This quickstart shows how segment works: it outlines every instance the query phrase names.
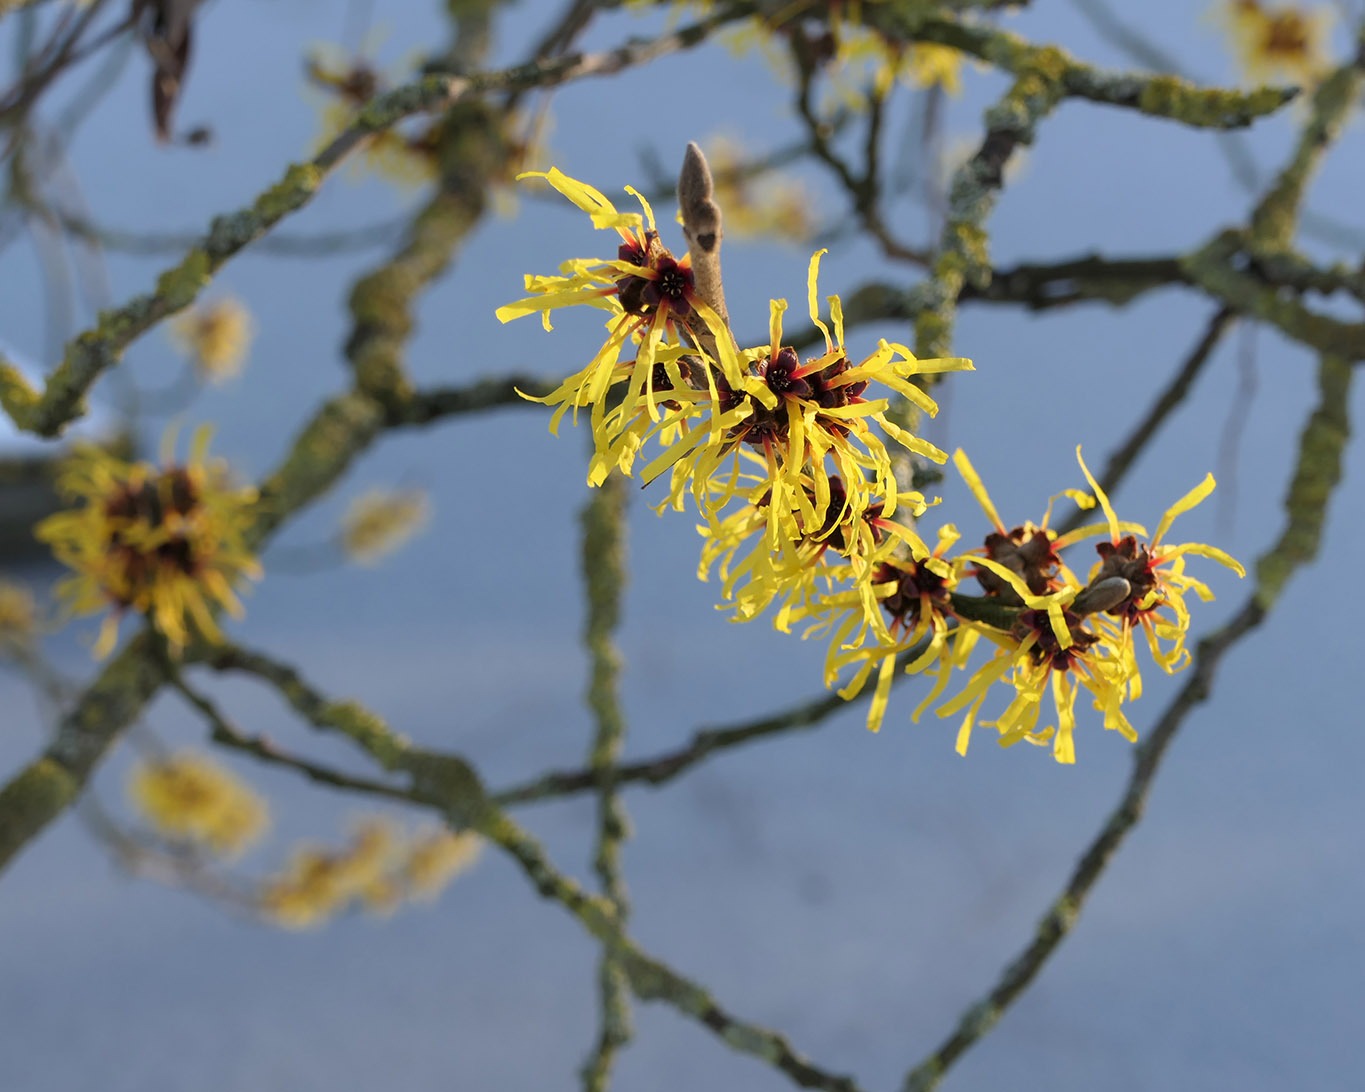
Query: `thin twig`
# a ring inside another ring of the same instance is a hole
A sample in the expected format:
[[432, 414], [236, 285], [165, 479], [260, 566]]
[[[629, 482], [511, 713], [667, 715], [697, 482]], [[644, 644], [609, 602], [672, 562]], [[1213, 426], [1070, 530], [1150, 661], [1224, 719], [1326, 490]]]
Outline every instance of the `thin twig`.
[[[724, 728], [699, 730], [687, 745], [654, 758], [617, 767], [612, 778], [614, 785], [625, 785], [642, 782], [655, 787], [666, 783], [716, 753], [767, 737], [821, 726], [830, 715], [852, 704], [831, 693], [783, 712]], [[541, 802], [593, 790], [601, 780], [595, 771], [586, 769], [550, 772], [525, 783], [491, 794], [491, 799], [504, 806]]]
[[375, 780], [351, 776], [329, 767], [286, 752], [264, 735], [249, 735], [234, 726], [208, 697], [190, 686], [178, 670], [169, 675], [169, 684], [209, 723], [211, 742], [250, 755], [266, 763], [291, 769], [319, 784], [355, 793], [411, 803], [411, 795], [403, 789]]

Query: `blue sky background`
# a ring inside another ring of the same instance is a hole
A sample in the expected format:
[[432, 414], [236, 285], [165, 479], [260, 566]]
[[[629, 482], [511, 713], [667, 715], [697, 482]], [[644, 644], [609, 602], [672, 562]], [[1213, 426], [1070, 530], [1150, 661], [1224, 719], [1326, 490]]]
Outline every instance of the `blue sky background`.
[[[1356, 997], [1362, 977], [1359, 632], [1355, 534], [1362, 530], [1362, 454], [1352, 448], [1318, 564], [1297, 578], [1268, 624], [1227, 658], [1213, 701], [1189, 718], [1143, 820], [1044, 975], [950, 1078], [947, 1088], [1041, 1087], [1054, 1090], [1358, 1088], [1364, 1063]], [[627, 793], [636, 833], [624, 851], [637, 939], [745, 1017], [780, 1028], [819, 1063], [884, 1089], [942, 1038], [1026, 941], [1127, 777], [1131, 748], [1084, 723], [1074, 769], [1028, 747], [1003, 752], [981, 733], [965, 761], [952, 753], [954, 722], [908, 722], [917, 683], [899, 690], [881, 735], [868, 735], [856, 710], [813, 732], [735, 752], [662, 789]], [[238, 919], [193, 897], [122, 876], [71, 816], [20, 857], [0, 883], [0, 1088], [25, 1092], [517, 1089], [570, 1087], [595, 1031], [595, 950], [569, 915], [536, 897], [517, 870], [492, 852], [437, 903], [383, 922], [356, 916], [299, 936]], [[470, 755], [493, 786], [582, 761], [589, 740], [575, 534], [587, 441], [529, 409], [386, 439], [279, 540], [280, 548], [326, 537], [348, 500], [372, 484], [419, 483], [435, 506], [428, 532], [381, 569], [266, 576], [235, 635], [290, 660], [327, 691], [364, 700], [413, 738]], [[1035, 318], [1007, 308], [964, 307], [954, 344], [979, 370], [954, 380], [930, 438], [969, 450], [1007, 521], [1039, 517], [1049, 494], [1076, 484], [1075, 444], [1101, 463], [1196, 339], [1213, 305], [1172, 289], [1117, 311], [1100, 304]], [[214, 127], [208, 150], [158, 149], [148, 133], [145, 61], [136, 57], [73, 147], [74, 168], [97, 220], [119, 228], [201, 230], [214, 214], [245, 204], [315, 140], [316, 109], [302, 88], [303, 49], [342, 34], [345, 5], [329, 0], [211, 4], [179, 118]], [[1251, 208], [1211, 135], [1076, 102], [1053, 117], [991, 221], [995, 262], [1186, 250]], [[694, 520], [635, 507], [630, 528], [634, 566], [622, 637], [631, 758], [678, 746], [695, 728], [757, 714], [818, 692], [822, 648], [716, 615], [713, 587], [697, 583]], [[1255, 380], [1234, 464], [1215, 501], [1180, 519], [1176, 540], [1216, 541], [1249, 563], [1277, 536], [1295, 441], [1314, 399], [1315, 360], [1269, 331], [1256, 331], [1250, 371], [1234, 333], [1117, 498], [1121, 514], [1149, 522], [1219, 462], [1239, 386]], [[686, 141], [728, 129], [767, 149], [796, 136], [790, 94], [760, 59], [713, 45], [614, 80], [570, 86], [554, 100], [553, 163], [609, 193], [643, 182], [642, 151], [676, 162]], [[378, 254], [309, 261], [245, 253], [218, 280], [251, 306], [259, 331], [244, 378], [197, 399], [188, 418], [217, 421], [215, 448], [251, 477], [270, 469], [319, 398], [344, 386], [345, 293]], [[512, 370], [561, 375], [592, 347], [596, 320], [498, 326], [492, 310], [520, 293], [520, 277], [600, 246], [581, 213], [528, 199], [475, 232], [450, 274], [425, 297], [408, 359], [421, 382], [456, 382]], [[787, 1083], [662, 1006], [637, 1009], [638, 1038], [620, 1059], [620, 1089], [787, 1088]], [[731, 239], [725, 252], [728, 300], [740, 337], [764, 335], [769, 296], [804, 297], [807, 249]], [[294, 838], [337, 839], [359, 807], [270, 769], [236, 765], [274, 804], [277, 837], [243, 863], [257, 875], [280, 863]], [[1144, 23], [1187, 68], [1223, 83], [1235, 73], [1202, 4], [1145, 4]], [[0, 255], [0, 336], [36, 358], [45, 355], [41, 290], [32, 249], [16, 244]], [[381, 220], [411, 202], [381, 184], [341, 175], [287, 229], [311, 233]], [[587, 877], [593, 810], [585, 800], [519, 812], [564, 870]], [[343, 762], [347, 752], [309, 737], [265, 690], [205, 680], [238, 723]], [[1068, 4], [1041, 1], [1010, 25], [1100, 63], [1130, 67]], [[1347, 219], [1358, 213], [1365, 149], [1356, 120], [1310, 195], [1312, 207]], [[394, 64], [445, 37], [436, 4], [376, 4], [384, 61]], [[0, 771], [8, 775], [41, 747], [43, 729], [20, 682], [0, 674]], [[829, 292], [889, 273], [870, 245], [839, 241], [821, 267]], [[971, 137], [1003, 81], [975, 70], [947, 112], [949, 133]], [[498, 62], [514, 59], [552, 15], [546, 0], [526, 0], [501, 15]], [[157, 330], [130, 351], [127, 366], [150, 387], [176, 374], [170, 343]], [[114, 302], [146, 289], [170, 259], [109, 258]], [[1247, 142], [1268, 171], [1294, 140], [1293, 109], [1254, 128]], [[207, 733], [167, 696], [146, 717], [164, 739], [190, 746]], [[1218, 601], [1195, 621], [1210, 629], [1240, 605], [1246, 590], [1209, 565]], [[606, 47], [655, 23], [618, 15], [593, 28], [586, 43]], [[1131, 713], [1141, 732], [1180, 683], [1149, 675], [1150, 693]], [[88, 622], [52, 641], [63, 662], [87, 672]], [[121, 808], [126, 751], [96, 778], [98, 796]], [[942, 517], [974, 526], [973, 504], [949, 483]], [[822, 211], [844, 208], [826, 177], [805, 173]], [[907, 203], [893, 212], [895, 227], [923, 239], [923, 213]], [[851, 349], [906, 332], [890, 326], [851, 331]]]

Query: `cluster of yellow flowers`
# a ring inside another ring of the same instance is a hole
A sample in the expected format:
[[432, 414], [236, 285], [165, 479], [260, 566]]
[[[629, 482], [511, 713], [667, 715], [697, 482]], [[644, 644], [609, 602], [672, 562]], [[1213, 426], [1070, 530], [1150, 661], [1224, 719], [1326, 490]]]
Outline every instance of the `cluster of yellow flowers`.
[[[945, 526], [932, 551], [904, 519], [921, 517], [930, 503], [918, 492], [900, 489], [887, 443], [941, 464], [947, 455], [887, 417], [893, 395], [932, 415], [938, 409], [914, 378], [973, 367], [965, 358], [918, 360], [907, 347], [884, 340], [857, 364], [846, 353], [841, 300], [829, 295], [827, 325], [817, 299], [819, 251], [808, 267], [808, 309], [825, 342], [824, 352], [803, 360], [783, 339], [784, 300], [771, 301], [769, 344], [742, 349], [719, 309], [699, 293], [688, 254], [678, 260], [662, 244], [650, 206], [637, 193], [644, 213], [620, 213], [599, 191], [553, 170], [538, 175], [621, 240], [615, 260], [568, 260], [558, 276], [527, 276], [528, 297], [497, 310], [501, 321], [538, 313], [579, 304], [606, 312], [607, 341], [588, 364], [541, 401], [554, 407], [552, 432], [567, 411], [589, 410], [595, 446], [587, 480], [597, 486], [613, 471], [631, 475], [644, 452], [643, 480], [671, 475], [664, 506], [681, 510], [689, 496], [704, 520], [701, 578], [718, 568], [724, 597], [737, 620], [749, 620], [771, 607], [779, 630], [799, 624], [830, 638], [826, 684], [853, 671], [841, 694], [852, 698], [878, 672], [868, 725], [880, 727], [897, 664], [937, 676], [917, 714], [941, 697], [953, 671], [967, 669], [979, 644], [994, 652], [937, 711], [943, 716], [965, 711], [957, 747], [963, 752], [989, 690], [1000, 682], [1015, 695], [994, 723], [1003, 742], [1051, 743], [1058, 761], [1074, 762], [1074, 706], [1079, 689], [1089, 691], [1108, 726], [1135, 738], [1119, 706], [1142, 692], [1133, 635], [1141, 627], [1154, 659], [1167, 672], [1185, 665], [1186, 591], [1208, 598], [1208, 588], [1183, 572], [1186, 555], [1207, 556], [1241, 573], [1237, 562], [1212, 546], [1164, 544], [1171, 520], [1212, 492], [1211, 477], [1172, 507], [1145, 544], [1143, 528], [1119, 522], [1103, 492], [1081, 463], [1092, 493], [1068, 492], [1084, 508], [1100, 502], [1105, 523], [1060, 537], [1043, 522], [1006, 528], [964, 454], [955, 463], [994, 526], [981, 548], [949, 555], [960, 534]], [[1086, 582], [1061, 561], [1059, 550], [1102, 531], [1109, 535]], [[1050, 690], [1058, 723], [1039, 728], [1041, 700]], [[975, 577], [984, 594], [969, 597], [957, 589], [965, 577]]]
[[189, 459], [182, 465], [173, 458], [174, 434], [167, 436], [160, 467], [144, 462], [129, 463], [94, 445], [78, 446], [59, 472], [57, 489], [82, 505], [49, 517], [35, 528], [36, 537], [50, 545], [56, 558], [75, 571], [57, 589], [75, 615], [111, 610], [94, 649], [97, 656], [107, 655], [116, 643], [119, 620], [128, 609], [145, 615], [176, 653], [196, 634], [212, 641], [221, 638], [214, 614], [217, 607], [238, 615], [242, 609], [233, 589], [244, 578], [259, 576], [260, 568], [244, 542], [256, 490], [231, 485], [225, 463], [207, 458], [210, 430], [201, 427], [194, 438]]
[[473, 864], [483, 843], [474, 833], [431, 829], [406, 838], [386, 819], [368, 817], [357, 823], [348, 844], [336, 851], [311, 846], [297, 850], [285, 871], [265, 882], [260, 897], [260, 906], [266, 917], [287, 928], [302, 929], [318, 925], [339, 913], [358, 905], [378, 914], [392, 913], [403, 901], [434, 899], [454, 878]]
[[[737, 346], [726, 320], [697, 292], [688, 254], [678, 260], [662, 244], [651, 208], [636, 192], [644, 213], [620, 213], [599, 191], [553, 170], [529, 176], [542, 178], [591, 215], [596, 227], [618, 230], [622, 240], [614, 260], [571, 260], [559, 276], [527, 276], [528, 298], [498, 309], [500, 321], [540, 312], [548, 329], [551, 310], [583, 303], [609, 312], [607, 341], [587, 365], [541, 401], [554, 407], [552, 431], [569, 409], [589, 408], [596, 448], [589, 472], [590, 484], [600, 484], [613, 469], [629, 475], [644, 450], [652, 454], [641, 471], [646, 482], [671, 474], [668, 503], [680, 510], [689, 495], [710, 525], [719, 526], [723, 509], [737, 499], [761, 506], [773, 564], [787, 566], [838, 531], [848, 534], [850, 552], [860, 556], [872, 542], [872, 523], [879, 523], [926, 553], [917, 536], [889, 519], [899, 504], [922, 505], [920, 494], [899, 492], [887, 448], [873, 424], [909, 452], [943, 463], [947, 455], [886, 418], [890, 394], [899, 394], [932, 415], [938, 407], [912, 380], [912, 376], [972, 368], [965, 358], [917, 360], [907, 347], [885, 341], [855, 365], [845, 352], [842, 308], [837, 296], [829, 297], [831, 329], [821, 318], [816, 287], [821, 250], [811, 260], [808, 279], [810, 316], [824, 334], [825, 351], [804, 361], [781, 341], [786, 300], [771, 301], [770, 344], [746, 350]], [[744, 474], [750, 453], [764, 473]], [[628, 345], [636, 348], [634, 359], [620, 359]]]
[[[869, 728], [878, 729], [884, 717], [889, 691], [899, 662], [907, 674], [932, 673], [935, 681], [912, 715], [914, 721], [937, 701], [939, 717], [962, 715], [956, 750], [964, 755], [981, 709], [997, 683], [1009, 694], [1007, 707], [993, 720], [980, 723], [996, 728], [1003, 746], [1023, 741], [1051, 746], [1058, 762], [1074, 763], [1075, 704], [1080, 690], [1088, 691], [1106, 726], [1133, 742], [1137, 735], [1120, 707], [1143, 693], [1135, 636], [1140, 629], [1152, 660], [1169, 674], [1189, 663], [1187, 593], [1211, 600], [1209, 588], [1185, 572], [1186, 556], [1205, 556], [1243, 576], [1242, 566], [1220, 549], [1199, 543], [1167, 544], [1164, 539], [1174, 519], [1203, 501], [1215, 488], [1211, 475], [1165, 511], [1151, 537], [1141, 525], [1120, 521], [1077, 450], [1078, 463], [1092, 492], [1068, 490], [1063, 494], [1084, 510], [1099, 502], [1105, 521], [1061, 535], [1048, 526], [1051, 505], [1041, 521], [1006, 527], [967, 456], [958, 450], [953, 461], [993, 527], [979, 547], [950, 554], [960, 537], [956, 527], [945, 525], [929, 558], [881, 555], [870, 578], [844, 590], [833, 575], [824, 590], [806, 594], [779, 612], [774, 622], [781, 630], [805, 622], [809, 633], [832, 635], [825, 668], [827, 686], [849, 669], [853, 677], [839, 692], [848, 699], [859, 693], [875, 670], [878, 679], [868, 716]], [[1083, 580], [1062, 560], [1062, 551], [1099, 534], [1095, 560]], [[971, 672], [959, 692], [941, 701], [954, 671]], [[1043, 701], [1050, 695], [1056, 722], [1039, 727]], [[975, 578], [981, 594], [969, 596], [960, 589], [963, 578]], [[979, 647], [990, 653], [982, 663], [974, 655]]]
[[183, 752], [139, 764], [133, 771], [128, 784], [128, 795], [136, 808], [159, 834], [171, 840], [201, 846], [220, 856], [235, 857], [255, 843], [270, 823], [266, 802], [228, 770], [204, 756], [193, 752]]

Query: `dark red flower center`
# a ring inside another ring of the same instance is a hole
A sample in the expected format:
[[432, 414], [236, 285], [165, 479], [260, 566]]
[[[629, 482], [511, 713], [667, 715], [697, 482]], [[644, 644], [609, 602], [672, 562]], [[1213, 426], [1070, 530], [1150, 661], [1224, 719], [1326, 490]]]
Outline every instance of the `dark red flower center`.
[[[987, 557], [1017, 574], [1025, 583], [1032, 595], [1041, 595], [1056, 589], [1055, 580], [1061, 561], [1047, 532], [1016, 527], [1006, 535], [995, 531], [986, 537], [984, 545]], [[1020, 598], [1005, 578], [984, 568], [978, 568], [974, 574], [987, 595], [996, 596], [1010, 603], [1021, 603]]]
[[1055, 670], [1062, 671], [1070, 670], [1085, 652], [1100, 639], [1098, 635], [1083, 628], [1083, 619], [1069, 611], [1063, 611], [1063, 618], [1072, 642], [1067, 648], [1063, 648], [1052, 626], [1048, 611], [1028, 609], [1020, 612], [1015, 625], [1015, 635], [1022, 640], [1033, 634], [1037, 639], [1030, 651], [1035, 663], [1046, 663]]

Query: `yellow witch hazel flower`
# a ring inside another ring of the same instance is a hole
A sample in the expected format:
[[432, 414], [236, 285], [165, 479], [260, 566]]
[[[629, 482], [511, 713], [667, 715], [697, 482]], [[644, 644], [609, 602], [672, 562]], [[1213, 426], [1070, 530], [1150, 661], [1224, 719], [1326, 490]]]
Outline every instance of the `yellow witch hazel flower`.
[[366, 817], [356, 823], [349, 844], [334, 852], [311, 845], [295, 850], [287, 869], [266, 881], [260, 899], [262, 911], [276, 923], [288, 928], [301, 929], [315, 926], [357, 900], [381, 912], [387, 912], [394, 905], [395, 895], [387, 877], [395, 866], [401, 848], [394, 824], [380, 817]]
[[802, 606], [789, 612], [782, 621], [807, 621], [812, 623], [804, 636], [829, 633], [829, 650], [826, 658], [825, 685], [832, 686], [839, 675], [851, 667], [854, 676], [837, 692], [847, 701], [859, 694], [875, 670], [878, 677], [867, 717], [868, 730], [879, 731], [884, 719], [897, 663], [904, 653], [909, 655], [903, 671], [908, 674], [920, 673], [936, 663], [944, 665], [952, 652], [950, 623], [955, 617], [951, 598], [960, 578], [961, 564], [944, 556], [959, 538], [955, 526], [940, 527], [937, 545], [927, 557], [907, 557], [892, 539], [870, 573], [854, 579], [851, 586], [809, 597]]
[[[954, 460], [997, 529], [986, 541], [982, 557], [975, 558], [976, 576], [989, 596], [1020, 606], [1008, 630], [972, 622], [979, 635], [997, 647], [991, 659], [974, 672], [963, 690], [936, 710], [940, 717], [965, 712], [956, 746], [964, 754], [979, 711], [995, 683], [1010, 687], [1016, 693], [1005, 710], [993, 723], [1005, 747], [1022, 740], [1042, 745], [1051, 742], [1058, 762], [1074, 763], [1075, 702], [1081, 690], [1088, 691], [1106, 726], [1134, 742], [1137, 734], [1119, 707], [1142, 694], [1131, 631], [1139, 625], [1146, 631], [1153, 658], [1168, 672], [1178, 670], [1190, 661], [1183, 644], [1190, 620], [1182, 594], [1190, 589], [1204, 599], [1213, 598], [1206, 586], [1183, 573], [1185, 556], [1206, 556], [1242, 574], [1241, 566], [1220, 549], [1200, 544], [1161, 545], [1173, 520], [1205, 499], [1215, 486], [1211, 476], [1170, 508], [1147, 545], [1137, 543], [1143, 527], [1119, 521], [1108, 499], [1087, 468], [1078, 447], [1077, 460], [1104, 513], [1106, 522], [1061, 536], [1031, 524], [1006, 532], [979, 478], [961, 451]], [[1099, 531], [1108, 531], [1110, 540], [1097, 545], [1100, 560], [1084, 585], [1061, 561], [1057, 551]], [[1039, 730], [1042, 702], [1050, 693], [1058, 721]], [[943, 677], [914, 714], [915, 718], [942, 693]], [[1089, 501], [1089, 494], [1071, 494], [1073, 499]], [[1157, 613], [1169, 607], [1173, 618]]]
[[[909, 451], [941, 464], [947, 454], [889, 420], [890, 397], [867, 397], [877, 384], [899, 395], [930, 416], [937, 414], [936, 402], [912, 381], [912, 377], [974, 368], [966, 358], [917, 359], [906, 346], [882, 340], [874, 352], [855, 364], [845, 349], [842, 304], [837, 294], [828, 296], [832, 332], [821, 316], [818, 298], [818, 269], [824, 249], [812, 256], [808, 273], [808, 306], [811, 319], [824, 336], [826, 352], [803, 361], [792, 347], [781, 344], [786, 300], [771, 300], [769, 345], [742, 353], [748, 371], [762, 386], [735, 388], [725, 376], [716, 376], [717, 408], [725, 433], [724, 442], [701, 445], [703, 426], [669, 447], [646, 471], [646, 477], [674, 466], [671, 501], [680, 508], [683, 489], [689, 483], [702, 511], [711, 517], [728, 499], [738, 495], [766, 506], [770, 543], [803, 536], [827, 537], [838, 528], [854, 527], [871, 510], [890, 527], [899, 494], [882, 432]], [[767, 467], [766, 479], [744, 495], [714, 487], [725, 461], [745, 446], [760, 454]], [[916, 536], [906, 532], [907, 544], [922, 556], [929, 552]], [[841, 484], [837, 494], [831, 483], [836, 476]], [[831, 523], [832, 498], [838, 498]]]
[[1327, 40], [1332, 24], [1332, 12], [1325, 6], [1312, 10], [1295, 4], [1269, 7], [1256, 0], [1223, 0], [1216, 12], [1227, 32], [1237, 61], [1248, 82], [1262, 84], [1277, 79], [1289, 79], [1299, 83], [1312, 85], [1321, 77], [1328, 66]]
[[236, 857], [257, 841], [269, 824], [267, 802], [229, 771], [201, 754], [187, 751], [139, 764], [132, 772], [127, 788], [131, 801], [158, 833], [171, 840], [194, 843], [224, 857]]
[[853, 75], [870, 75], [879, 94], [886, 95], [897, 81], [921, 90], [940, 88], [949, 95], [961, 94], [963, 55], [953, 48], [935, 43], [894, 43], [865, 26], [840, 26], [834, 60], [836, 71], [846, 81]]
[[[1119, 522], [1109, 500], [1088, 469], [1078, 448], [1076, 458], [1106, 517], [1109, 540], [1096, 544], [1100, 559], [1090, 577], [1091, 585], [1118, 577], [1128, 583], [1131, 592], [1105, 612], [1121, 622], [1123, 654], [1132, 661], [1132, 633], [1138, 627], [1144, 631], [1152, 658], [1168, 674], [1187, 666], [1191, 657], [1185, 646], [1190, 620], [1184, 593], [1192, 592], [1205, 602], [1214, 598], [1206, 584], [1184, 573], [1185, 557], [1201, 556], [1217, 562], [1242, 577], [1246, 573], [1241, 564], [1221, 549], [1197, 542], [1170, 546], [1162, 541], [1176, 518], [1197, 506], [1213, 492], [1216, 484], [1211, 474], [1166, 510], [1149, 541], [1144, 545]], [[1131, 669], [1135, 684], [1139, 681], [1135, 660]], [[1160, 612], [1169, 609], [1169, 618]]]
[[[1061, 763], [1074, 763], [1075, 702], [1080, 690], [1090, 691], [1107, 727], [1134, 741], [1137, 735], [1119, 708], [1126, 697], [1126, 664], [1106, 632], [1089, 630], [1077, 600], [1085, 588], [1061, 559], [1059, 550], [1095, 532], [1087, 527], [1061, 537], [1047, 527], [1052, 504], [1040, 524], [1025, 523], [1008, 531], [970, 461], [960, 449], [953, 458], [960, 474], [996, 529], [987, 536], [980, 556], [969, 558], [985, 595], [1016, 611], [1007, 631], [973, 621], [972, 628], [996, 648], [991, 658], [973, 673], [961, 691], [936, 710], [941, 718], [966, 711], [955, 742], [958, 753], [965, 754], [981, 707], [997, 682], [1014, 689], [1014, 698], [994, 722], [1004, 747], [1023, 740], [1043, 746], [1052, 741], [1054, 757]], [[960, 642], [931, 690], [912, 715], [915, 720], [940, 696], [948, 681], [948, 668], [965, 669], [976, 640]], [[1058, 724], [1038, 728], [1043, 699], [1050, 693]], [[1083, 509], [1093, 506], [1093, 498], [1076, 491], [1066, 493]]]
[[342, 520], [341, 545], [347, 556], [358, 564], [371, 565], [400, 548], [421, 531], [429, 519], [430, 507], [426, 494], [418, 489], [392, 490], [372, 489], [358, 497], [348, 508]]
[[224, 298], [208, 304], [191, 308], [171, 321], [169, 329], [172, 338], [182, 353], [190, 358], [201, 378], [212, 383], [223, 383], [239, 375], [254, 332], [250, 314], [242, 303], [232, 298]]
[[[687, 382], [677, 355], [661, 356], [659, 349], [671, 338], [685, 337], [694, 354], [715, 365], [735, 388], [746, 384], [727, 322], [697, 294], [688, 255], [677, 260], [661, 241], [652, 209], [636, 189], [626, 188], [640, 203], [644, 213], [619, 212], [601, 192], [552, 168], [549, 172], [527, 172], [518, 178], [541, 178], [591, 216], [595, 228], [618, 231], [621, 240], [615, 260], [574, 259], [561, 265], [561, 276], [526, 276], [527, 297], [496, 310], [501, 322], [539, 313], [548, 331], [552, 310], [584, 304], [608, 312], [608, 338], [586, 367], [568, 378], [549, 397], [529, 399], [557, 407], [550, 424], [554, 432], [567, 409], [591, 406], [594, 434], [604, 448], [631, 423], [619, 415], [607, 418], [607, 393], [617, 383], [628, 382], [626, 400], [633, 408], [644, 399], [657, 420], [659, 404], [682, 397]], [[622, 351], [633, 345], [637, 351], [635, 359], [621, 362]]]
[[[866, 577], [878, 556], [897, 543], [924, 552], [920, 539], [909, 526], [884, 516], [885, 505], [879, 501], [867, 506], [856, 520], [850, 519], [846, 491], [839, 475], [828, 476], [829, 498], [822, 523], [804, 524], [800, 511], [776, 544], [769, 537], [771, 492], [765, 460], [746, 448], [738, 454], [764, 473], [743, 475], [745, 481], [754, 485], [745, 492], [760, 496], [697, 528], [704, 540], [698, 577], [707, 580], [713, 567], [718, 568], [722, 595], [737, 621], [748, 621], [765, 611], [776, 599], [783, 602], [773, 624], [785, 633], [793, 619], [803, 618], [810, 612], [802, 606], [820, 587], [833, 588], [852, 578]], [[908, 491], [897, 495], [897, 507], [907, 509], [916, 519], [929, 507], [921, 493]], [[809, 499], [816, 491], [809, 473], [803, 475], [799, 486]], [[731, 482], [712, 483], [714, 491], [726, 497], [736, 494]]]
[[452, 880], [466, 871], [476, 862], [482, 849], [483, 840], [474, 832], [438, 829], [425, 832], [415, 839], [401, 868], [402, 879], [411, 897], [421, 901], [430, 901], [436, 898]]
[[308, 845], [296, 850], [286, 868], [263, 883], [258, 903], [265, 916], [283, 928], [306, 929], [320, 924], [358, 904], [374, 914], [389, 915], [406, 900], [431, 901], [458, 874], [468, 869], [477, 858], [482, 841], [474, 833], [428, 830], [408, 839], [391, 821], [372, 815], [357, 821], [348, 844], [336, 851]]
[[[1060, 764], [1075, 763], [1075, 700], [1082, 689], [1092, 694], [1095, 708], [1103, 713], [1105, 728], [1118, 731], [1132, 743], [1138, 736], [1120, 708], [1126, 697], [1127, 666], [1105, 633], [1085, 629], [1084, 618], [1065, 608], [1060, 638], [1052, 610], [1031, 608], [1021, 611], [1012, 632], [1005, 634], [982, 628], [979, 632], [998, 647], [992, 659], [974, 673], [962, 691], [936, 710], [943, 718], [967, 710], [957, 736], [956, 750], [965, 755], [977, 715], [992, 685], [1000, 682], [1016, 691], [1012, 701], [994, 722], [982, 722], [998, 729], [1001, 745], [1008, 747], [1022, 740], [1039, 745], [1053, 744], [1053, 755]], [[1058, 724], [1038, 729], [1043, 700], [1050, 693]]]
[[93, 445], [78, 447], [58, 474], [58, 491], [82, 503], [78, 508], [53, 515], [38, 525], [34, 535], [51, 546], [56, 558], [76, 572], [57, 587], [72, 614], [81, 615], [109, 611], [94, 649], [100, 659], [113, 649], [121, 616], [129, 610], [144, 614], [176, 653], [196, 635], [215, 641], [221, 639], [214, 612], [220, 608], [238, 616], [242, 610], [233, 588], [245, 578], [259, 578], [261, 568], [244, 543], [255, 489], [230, 485], [225, 463], [206, 457], [211, 431], [205, 426], [196, 433], [188, 460], [182, 465], [173, 461], [174, 433], [168, 433], [163, 449], [161, 468], [146, 462], [128, 463]]

